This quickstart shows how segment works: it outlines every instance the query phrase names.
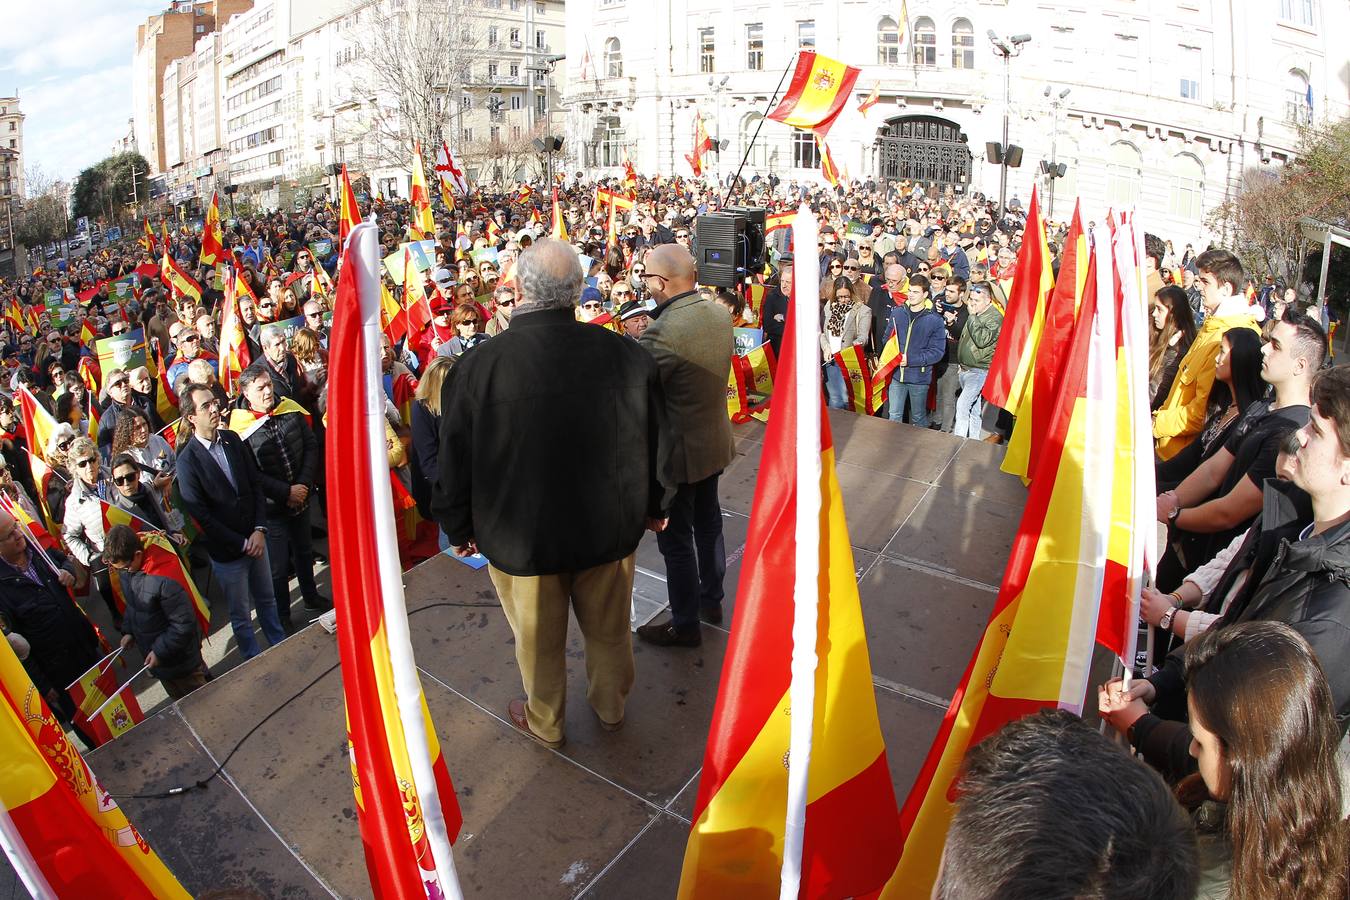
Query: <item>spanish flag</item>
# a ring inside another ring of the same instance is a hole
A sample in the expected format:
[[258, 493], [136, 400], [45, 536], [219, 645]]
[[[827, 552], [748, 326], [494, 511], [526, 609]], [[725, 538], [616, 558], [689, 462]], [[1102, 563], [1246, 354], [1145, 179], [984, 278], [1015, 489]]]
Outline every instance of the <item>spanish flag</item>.
[[713, 146], [712, 141], [707, 132], [701, 116], [696, 109], [694, 119], [694, 140], [692, 153], [685, 156], [695, 177], [702, 176], [702, 158]]
[[168, 371], [159, 342], [154, 340], [154, 360], [157, 382], [155, 395], [156, 412], [161, 421], [167, 422], [177, 418], [179, 410], [179, 399], [169, 379]]
[[138, 900], [187, 900], [186, 892], [102, 786], [68, 739], [6, 640], [0, 642], [0, 826], [10, 860], [30, 896], [41, 898], [117, 897]]
[[554, 239], [568, 242], [569, 238], [565, 221], [559, 201], [557, 187], [554, 186], [552, 192], [552, 223], [550, 236]]
[[[239, 294], [247, 294], [256, 303], [246, 279], [242, 278], [232, 267], [226, 270], [219, 342], [218, 379], [223, 389], [232, 392], [240, 374], [251, 364], [251, 355], [240, 311]], [[169, 417], [162, 417], [167, 422]]]
[[430, 203], [430, 197], [426, 181], [420, 146], [417, 142], [413, 142], [412, 169], [410, 195], [411, 217], [409, 225], [409, 232], [413, 241], [433, 238], [435, 233], [435, 225]]
[[872, 410], [881, 410], [887, 401], [889, 382], [894, 371], [900, 364], [901, 356], [898, 335], [893, 329], [889, 337], [883, 346], [876, 369], [871, 378], [870, 387]]
[[284, 397], [274, 407], [270, 413], [259, 415], [248, 409], [235, 407], [229, 411], [227, 429], [238, 434], [244, 441], [248, 440], [255, 431], [273, 417], [289, 414], [298, 413], [306, 419], [306, 423], [312, 425], [311, 414], [293, 399]]
[[205, 217], [199, 259], [202, 265], [213, 266], [227, 259], [223, 233], [220, 218], [218, 194], [214, 191]]
[[154, 233], [147, 217], [143, 222], [143, 235], [139, 242], [148, 254], [153, 254], [156, 249], [156, 241]]
[[785, 96], [767, 118], [804, 130], [810, 130], [823, 139], [839, 115], [852, 92], [860, 70], [810, 51], [799, 51], [795, 71]]
[[[144, 720], [144, 715], [133, 692], [121, 685], [112, 666], [114, 654], [110, 654], [89, 669], [67, 688], [77, 707], [77, 723], [88, 725], [88, 732], [100, 746], [113, 740]], [[108, 702], [115, 694], [117, 699]]]
[[376, 898], [424, 898], [460, 893], [450, 843], [459, 834], [461, 816], [419, 682], [409, 636], [386, 454], [380, 360], [380, 253], [376, 225], [357, 224], [345, 246], [330, 344], [328, 478], [345, 489], [330, 497], [330, 517], [344, 525], [331, 534], [332, 583], [357, 813], [372, 891]]
[[[148, 522], [119, 507], [100, 501], [105, 530], [117, 524], [127, 525], [140, 536], [143, 554], [142, 571], [167, 578], [181, 586], [191, 601], [198, 628], [203, 635], [209, 634], [210, 620], [210, 606], [196, 585], [189, 568], [179, 550], [165, 533], [155, 528]], [[118, 570], [110, 568], [109, 572], [119, 609], [126, 607]]]
[[833, 159], [828, 146], [817, 134], [815, 138], [820, 156], [820, 167], [822, 176], [831, 187], [837, 187], [841, 179], [839, 170]]
[[871, 380], [867, 360], [862, 345], [854, 344], [835, 354], [835, 361], [845, 378], [845, 383], [848, 390], [851, 410], [859, 415], [871, 415], [874, 410], [872, 403]]
[[35, 397], [27, 386], [21, 386], [18, 393], [21, 418], [30, 451], [45, 461], [47, 456], [49, 442], [57, 427], [57, 421]]
[[[407, 315], [393, 295], [388, 286], [381, 283], [381, 329], [389, 338], [392, 343], [396, 343], [407, 334]], [[405, 258], [405, 279], [411, 263]]]
[[171, 254], [166, 251], [162, 263], [162, 278], [175, 298], [187, 297], [200, 304], [202, 297], [202, 290], [199, 284], [189, 275], [185, 272]]
[[865, 117], [870, 108], [876, 105], [879, 100], [880, 79], [878, 79], [874, 85], [870, 94], [858, 106], [858, 112]]
[[341, 171], [339, 226], [339, 249], [345, 244], [347, 237], [356, 224], [361, 221], [360, 211], [349, 178], [347, 168], [344, 162]]
[[1015, 411], [1020, 404], [1028, 370], [1034, 355], [1034, 347], [1044, 323], [1045, 304], [1054, 286], [1054, 275], [1043, 222], [1040, 214], [1037, 187], [1033, 187], [1024, 234], [1031, 239], [1024, 239], [1020, 250], [999, 338], [982, 393], [986, 401], [1004, 410]]
[[781, 228], [789, 228], [796, 213], [792, 211], [783, 211], [785, 212], [770, 213], [766, 218], [765, 234], [770, 233]]
[[389, 327], [393, 329], [393, 333], [406, 333], [417, 337], [432, 321], [431, 310], [422, 276], [416, 269], [409, 250], [405, 247], [404, 270], [404, 290], [402, 302], [403, 311], [402, 318], [394, 317]]
[[1112, 275], [1108, 236], [1099, 228], [1099, 253], [1091, 262], [1080, 314], [1074, 324], [1050, 416], [1044, 423], [1044, 441], [995, 607], [901, 814], [905, 835], [903, 856], [882, 897], [905, 898], [927, 895], [934, 881], [953, 810], [951, 790], [967, 750], [1008, 722], [1050, 706], [1081, 714], [1104, 582], [1116, 465], [1116, 318], [1109, 293]]
[[[779, 397], [768, 425], [731, 634], [722, 672], [679, 888], [679, 898], [796, 896], [814, 898], [853, 897], [880, 889], [894, 867], [900, 840], [898, 815], [877, 714], [863, 620], [827, 418], [822, 407], [817, 368], [819, 324], [816, 274], [799, 268], [793, 308], [809, 314], [790, 317], [779, 375]], [[815, 218], [803, 207], [795, 227], [800, 244], [815, 243]]]
[[1088, 269], [1088, 241], [1083, 229], [1077, 204], [1065, 239], [1060, 268], [1054, 288], [1044, 308], [1043, 322], [1040, 326], [1033, 320], [1026, 353], [1026, 373], [1020, 401], [1014, 409], [1016, 421], [1001, 468], [1026, 480], [1037, 470], [1036, 457], [1044, 441], [1045, 423], [1051, 414], [1082, 298]]

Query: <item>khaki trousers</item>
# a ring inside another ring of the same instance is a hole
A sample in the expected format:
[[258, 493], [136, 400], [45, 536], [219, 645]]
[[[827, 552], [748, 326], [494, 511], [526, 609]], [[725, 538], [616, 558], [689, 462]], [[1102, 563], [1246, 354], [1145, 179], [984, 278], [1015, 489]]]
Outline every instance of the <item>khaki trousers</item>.
[[489, 565], [490, 575], [515, 638], [517, 660], [527, 698], [526, 709], [529, 726], [537, 736], [549, 742], [562, 739], [566, 696], [566, 653], [569, 605], [573, 611], [583, 636], [590, 705], [603, 722], [613, 724], [623, 721], [626, 699], [634, 680], [635, 671], [630, 626], [631, 599], [634, 576], [634, 554], [624, 559], [577, 572], [540, 576], [512, 576]]

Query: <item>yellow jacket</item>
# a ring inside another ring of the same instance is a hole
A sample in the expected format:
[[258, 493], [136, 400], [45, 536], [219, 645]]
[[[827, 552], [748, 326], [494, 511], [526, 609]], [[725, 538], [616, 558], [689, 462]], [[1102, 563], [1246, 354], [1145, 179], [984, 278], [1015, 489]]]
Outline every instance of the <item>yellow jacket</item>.
[[1260, 332], [1253, 315], [1242, 314], [1210, 315], [1204, 322], [1180, 365], [1166, 400], [1155, 416], [1153, 432], [1159, 458], [1165, 460], [1174, 456], [1197, 436], [1204, 426], [1209, 395], [1216, 378], [1216, 362], [1224, 332], [1232, 328], [1244, 327]]

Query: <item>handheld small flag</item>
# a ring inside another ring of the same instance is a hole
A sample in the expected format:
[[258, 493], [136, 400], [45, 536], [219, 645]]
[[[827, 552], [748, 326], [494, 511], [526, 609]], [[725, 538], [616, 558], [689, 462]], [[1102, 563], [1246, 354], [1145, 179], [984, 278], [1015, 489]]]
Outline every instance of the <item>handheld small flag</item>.
[[339, 217], [339, 245], [344, 245], [350, 232], [360, 220], [360, 211], [349, 177], [347, 168], [344, 163], [341, 170], [341, 187]]

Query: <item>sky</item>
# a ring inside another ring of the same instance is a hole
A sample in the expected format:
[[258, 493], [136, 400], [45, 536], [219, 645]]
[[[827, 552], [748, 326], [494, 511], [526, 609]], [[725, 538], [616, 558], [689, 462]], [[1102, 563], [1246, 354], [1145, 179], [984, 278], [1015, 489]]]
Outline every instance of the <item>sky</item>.
[[18, 93], [24, 118], [23, 165], [27, 173], [39, 167], [47, 178], [74, 179], [81, 170], [109, 155], [114, 141], [126, 133], [131, 112], [131, 67], [136, 27], [149, 16], [168, 7], [168, 0], [0, 0], [0, 96]]

